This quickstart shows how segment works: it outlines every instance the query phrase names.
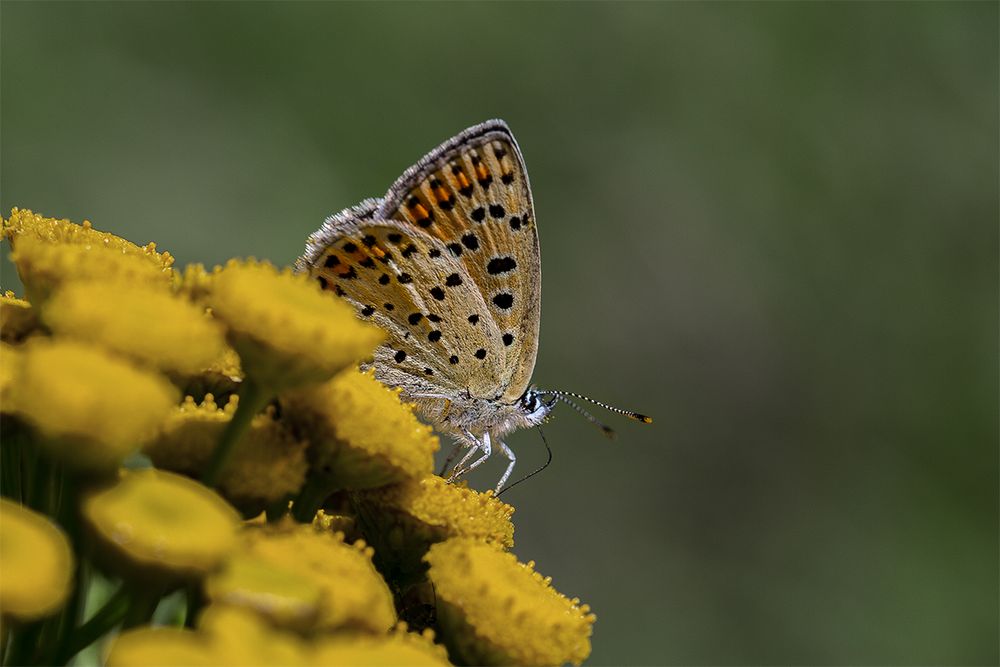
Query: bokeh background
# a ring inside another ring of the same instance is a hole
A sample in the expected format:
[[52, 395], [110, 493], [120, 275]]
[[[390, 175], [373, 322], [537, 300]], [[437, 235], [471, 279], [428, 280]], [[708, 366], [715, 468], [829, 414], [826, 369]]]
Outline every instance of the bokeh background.
[[[537, 383], [581, 392], [654, 415], [654, 426], [622, 423], [613, 443], [565, 408], [545, 431], [556, 456], [550, 468], [504, 497], [516, 505], [517, 553], [598, 612], [591, 664], [998, 664], [997, 254], [998, 250], [998, 7], [997, 3], [469, 4], [464, 3], [2, 3], [0, 204], [93, 223], [140, 243], [154, 240], [184, 263], [251, 255], [291, 264], [324, 216], [364, 197], [381, 195], [398, 173], [443, 139], [487, 117], [505, 117], [518, 136], [532, 177], [544, 262], [544, 302]], [[511, 437], [525, 472], [545, 459], [537, 433]], [[497, 461], [473, 482], [487, 489], [503, 467]], [[20, 289], [5, 256], [1, 284]]]

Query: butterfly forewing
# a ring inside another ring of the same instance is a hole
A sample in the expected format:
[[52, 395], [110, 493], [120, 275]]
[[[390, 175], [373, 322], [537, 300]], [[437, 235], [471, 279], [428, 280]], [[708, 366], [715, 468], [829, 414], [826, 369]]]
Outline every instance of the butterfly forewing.
[[464, 382], [479, 397], [499, 393], [508, 401], [516, 400], [527, 388], [537, 352], [540, 298], [540, 267], [539, 248], [529, 184], [521, 153], [507, 126], [500, 121], [491, 121], [464, 131], [410, 168], [388, 192], [374, 215], [406, 222], [439, 239], [462, 263], [481, 294], [485, 309], [475, 315], [494, 322], [499, 335], [486, 350], [497, 350], [502, 356], [501, 383], [492, 385], [492, 378], [472, 374]]
[[527, 175], [516, 142], [501, 120], [473, 127], [440, 146], [404, 173], [382, 200], [371, 200], [331, 217], [312, 241], [302, 264], [324, 286], [355, 305], [361, 318], [370, 319], [388, 332], [389, 340], [375, 353], [376, 371], [382, 380], [415, 393], [432, 394], [435, 387], [467, 390], [472, 397], [514, 401], [523, 394], [529, 382], [537, 350], [540, 297], [539, 249]]

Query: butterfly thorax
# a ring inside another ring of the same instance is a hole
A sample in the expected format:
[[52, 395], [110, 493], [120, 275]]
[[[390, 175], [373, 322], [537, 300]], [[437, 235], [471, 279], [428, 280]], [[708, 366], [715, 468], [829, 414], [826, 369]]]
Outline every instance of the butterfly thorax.
[[470, 395], [448, 398], [432, 398], [424, 396], [408, 396], [404, 389], [402, 397], [413, 402], [422, 416], [440, 432], [462, 437], [469, 433], [479, 435], [488, 431], [493, 438], [500, 438], [513, 431], [538, 425], [544, 421], [551, 410], [551, 404], [543, 402], [532, 387], [514, 403], [505, 402], [500, 398], [477, 398]]

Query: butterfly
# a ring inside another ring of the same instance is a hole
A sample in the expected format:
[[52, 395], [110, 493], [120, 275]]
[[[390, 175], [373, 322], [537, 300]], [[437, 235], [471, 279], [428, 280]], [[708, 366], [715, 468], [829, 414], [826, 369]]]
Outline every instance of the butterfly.
[[453, 480], [480, 466], [497, 448], [509, 462], [496, 488], [499, 493], [515, 466], [517, 456], [502, 439], [510, 432], [543, 424], [558, 399], [568, 403], [595, 423], [601, 424], [567, 397], [584, 399], [643, 422], [650, 418], [615, 408], [571, 392], [540, 390], [530, 384], [537, 353], [540, 317], [540, 248], [530, 186], [522, 154], [506, 122], [492, 119], [467, 129], [437, 147], [401, 175], [383, 197], [367, 199], [332, 216], [310, 238], [296, 268], [355, 307], [358, 317], [380, 326], [389, 335], [369, 364], [380, 382], [398, 389], [438, 431], [455, 438], [455, 453], [466, 451], [449, 476]]

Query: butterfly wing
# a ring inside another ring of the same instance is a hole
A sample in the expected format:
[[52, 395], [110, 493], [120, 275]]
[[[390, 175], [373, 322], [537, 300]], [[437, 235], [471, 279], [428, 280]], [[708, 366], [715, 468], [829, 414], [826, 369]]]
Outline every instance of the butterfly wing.
[[538, 240], [527, 174], [516, 141], [503, 121], [491, 121], [472, 127], [441, 145], [405, 172], [382, 199], [368, 201], [331, 217], [312, 239], [300, 264], [325, 286], [355, 305], [361, 318], [369, 318], [389, 333], [389, 340], [375, 353], [376, 371], [380, 378], [413, 394], [431, 395], [444, 389], [466, 391], [473, 397], [513, 402], [527, 390], [537, 351], [540, 299], [540, 265]]

